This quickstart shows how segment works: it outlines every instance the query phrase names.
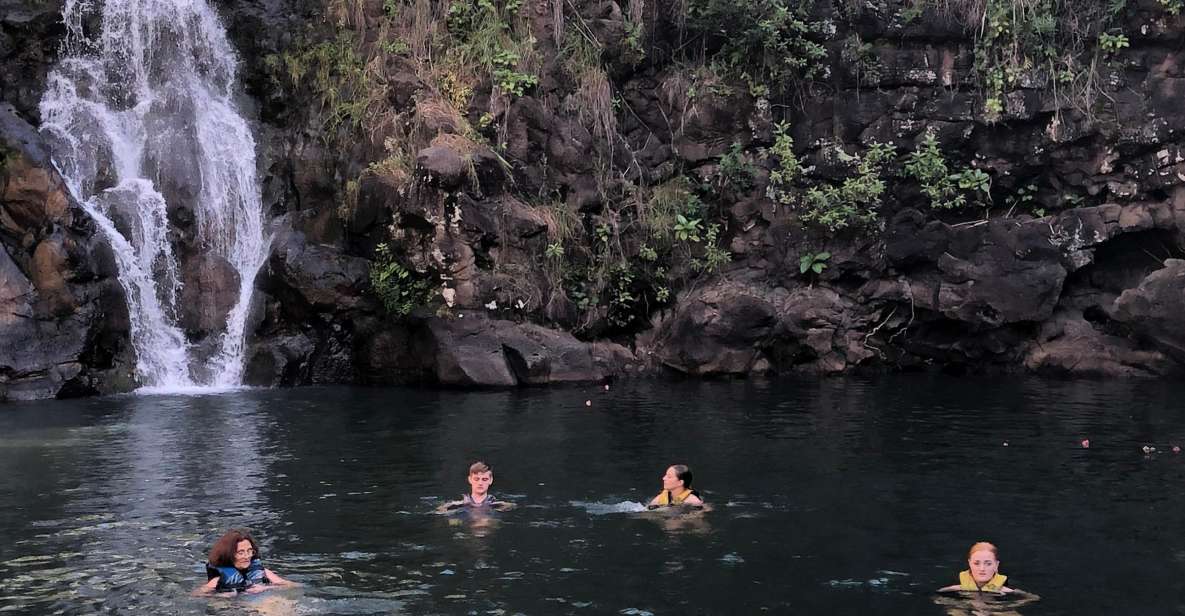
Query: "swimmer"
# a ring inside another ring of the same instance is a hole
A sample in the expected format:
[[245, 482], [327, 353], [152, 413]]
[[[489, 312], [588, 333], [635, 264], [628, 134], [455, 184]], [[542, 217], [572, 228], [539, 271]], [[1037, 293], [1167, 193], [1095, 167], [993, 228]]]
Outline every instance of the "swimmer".
[[697, 492], [691, 489], [693, 475], [691, 471], [686, 465], [677, 464], [668, 468], [662, 478], [663, 490], [647, 505], [647, 509], [654, 509], [667, 506], [683, 506], [702, 507], [704, 503]]
[[447, 502], [437, 508], [439, 514], [464, 508], [472, 510], [491, 510], [504, 511], [513, 508], [513, 504], [505, 501], [500, 501], [488, 491], [493, 481], [493, 472], [491, 467], [483, 462], [477, 461], [470, 466], [468, 480], [470, 487], [470, 493], [463, 496], [461, 500]]
[[262, 566], [258, 546], [253, 537], [244, 530], [232, 529], [225, 533], [212, 547], [206, 567], [208, 582], [194, 591], [195, 595], [208, 594], [219, 592], [239, 592], [256, 593], [264, 591], [271, 587], [287, 587], [300, 586], [297, 583], [284, 579], [271, 570]]
[[1007, 577], [999, 573], [998, 549], [993, 544], [986, 542], [978, 542], [972, 545], [968, 553], [968, 569], [959, 573], [959, 584], [952, 585], [940, 588], [938, 592], [964, 591], [985, 592], [992, 592], [1001, 594], [1018, 593], [1025, 594], [1020, 590], [1011, 588], [1005, 585]]

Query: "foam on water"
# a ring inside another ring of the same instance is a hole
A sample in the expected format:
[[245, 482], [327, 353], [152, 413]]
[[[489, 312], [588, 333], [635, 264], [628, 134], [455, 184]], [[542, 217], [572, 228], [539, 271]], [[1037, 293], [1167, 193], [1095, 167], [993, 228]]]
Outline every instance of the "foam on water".
[[583, 509], [590, 514], [595, 515], [602, 515], [624, 513], [634, 513], [647, 511], [646, 507], [643, 503], [628, 501], [622, 501], [614, 503], [588, 502], [582, 501], [571, 501], [570, 504], [575, 507]]

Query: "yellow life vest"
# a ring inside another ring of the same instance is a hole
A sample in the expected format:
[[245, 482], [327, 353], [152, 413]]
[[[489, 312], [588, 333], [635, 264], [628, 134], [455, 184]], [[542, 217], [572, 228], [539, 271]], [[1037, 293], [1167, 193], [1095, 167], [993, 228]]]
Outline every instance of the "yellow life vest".
[[674, 494], [670, 491], [664, 490], [657, 495], [655, 500], [656, 504], [662, 506], [679, 505], [683, 504], [686, 499], [694, 493], [691, 489], [684, 488], [682, 492]]
[[982, 591], [999, 592], [1003, 587], [1008, 577], [998, 573], [990, 580], [981, 587], [977, 584], [969, 571], [966, 570], [959, 573], [959, 582], [960, 590], [975, 591]]

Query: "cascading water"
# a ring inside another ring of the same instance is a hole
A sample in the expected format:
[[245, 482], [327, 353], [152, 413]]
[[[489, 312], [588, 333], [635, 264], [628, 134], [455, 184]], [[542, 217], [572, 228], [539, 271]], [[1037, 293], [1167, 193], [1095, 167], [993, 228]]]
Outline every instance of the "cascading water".
[[[137, 357], [137, 373], [144, 387], [166, 389], [199, 386], [234, 386], [241, 382], [246, 321], [255, 277], [267, 254], [269, 241], [264, 232], [253, 136], [235, 103], [237, 59], [217, 15], [205, 0], [66, 0], [62, 14], [68, 31], [60, 62], [49, 77], [47, 90], [41, 102], [42, 130], [53, 150], [55, 161], [71, 190], [111, 243], [129, 306], [131, 338]], [[214, 259], [229, 265], [238, 275], [238, 292], [214, 347], [198, 354], [180, 326], [180, 300], [185, 284], [196, 285], [198, 280], [185, 278], [179, 253], [190, 258]]]

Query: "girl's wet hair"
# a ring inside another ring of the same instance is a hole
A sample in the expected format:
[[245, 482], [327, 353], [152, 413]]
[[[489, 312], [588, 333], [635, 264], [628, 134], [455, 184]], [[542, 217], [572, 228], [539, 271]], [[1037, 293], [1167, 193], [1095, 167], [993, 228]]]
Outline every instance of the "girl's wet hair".
[[252, 560], [261, 558], [261, 554], [256, 541], [245, 529], [231, 529], [216, 541], [209, 554], [209, 564], [218, 567], [225, 567], [234, 566], [235, 554], [238, 543], [245, 540], [249, 542], [253, 551]]
[[984, 542], [980, 541], [972, 545], [968, 552], [968, 559], [969, 561], [975, 552], [987, 550], [991, 552], [995, 560], [999, 562], [998, 550], [996, 546], [989, 542]]
[[687, 465], [677, 464], [671, 467], [675, 472], [677, 479], [683, 481], [684, 488], [689, 489], [691, 488], [693, 479], [693, 474]]

